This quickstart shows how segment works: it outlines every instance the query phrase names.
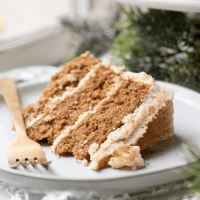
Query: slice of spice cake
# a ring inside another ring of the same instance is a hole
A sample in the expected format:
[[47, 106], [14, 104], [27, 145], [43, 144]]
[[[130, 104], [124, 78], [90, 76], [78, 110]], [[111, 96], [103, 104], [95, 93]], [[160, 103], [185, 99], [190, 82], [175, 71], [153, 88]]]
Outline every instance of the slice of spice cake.
[[87, 52], [65, 65], [62, 71], [51, 78], [51, 81], [43, 92], [41, 98], [34, 104], [28, 105], [23, 112], [28, 136], [35, 141], [40, 141], [46, 138], [51, 146], [51, 150], [58, 155], [72, 154], [77, 162], [87, 165], [90, 160], [91, 162], [90, 169], [97, 170], [110, 166], [114, 168], [119, 168], [128, 167], [132, 169], [140, 168], [144, 166], [144, 161], [141, 156], [140, 152], [159, 140], [164, 139], [173, 135], [173, 104], [172, 106], [173, 93], [170, 89], [158, 86], [151, 77], [142, 72], [141, 73], [123, 72], [121, 67], [112, 66], [107, 63], [102, 63], [100, 59], [96, 59]]
[[[89, 85], [85, 83], [91, 78], [91, 76], [96, 69], [95, 68], [96, 65], [102, 61], [99, 59], [95, 59], [93, 55], [90, 55], [88, 51], [87, 53], [81, 56], [66, 64], [61, 71], [51, 78], [51, 82], [48, 84], [47, 88], [43, 91], [40, 99], [36, 103], [29, 105], [23, 110], [23, 114], [26, 126], [27, 133], [30, 138], [36, 141], [40, 141], [44, 139], [47, 139], [50, 145], [52, 143], [54, 135], [58, 134], [58, 132], [68, 125], [72, 125], [76, 120], [77, 115], [79, 115], [88, 110], [89, 106], [93, 106], [100, 100], [98, 97], [98, 93], [100, 93], [103, 87], [110, 87], [112, 80], [106, 80], [106, 72], [104, 72], [105, 75], [99, 79], [97, 77], [100, 76], [100, 68], [96, 78], [94, 77], [89, 81], [92, 83], [92, 81], [96, 81], [98, 85], [91, 84]], [[93, 93], [92, 94], [91, 98], [89, 93]]]

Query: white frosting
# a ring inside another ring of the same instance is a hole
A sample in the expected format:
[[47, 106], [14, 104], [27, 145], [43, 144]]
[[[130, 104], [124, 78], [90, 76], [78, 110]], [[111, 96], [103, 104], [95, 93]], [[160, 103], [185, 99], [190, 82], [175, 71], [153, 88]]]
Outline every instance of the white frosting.
[[[158, 94], [157, 98], [154, 98], [145, 105], [146, 106], [156, 105], [154, 106], [158, 108], [156, 110], [152, 115], [147, 115], [145, 119], [141, 125], [140, 123], [140, 127], [136, 130], [134, 135], [128, 139], [127, 143], [125, 144], [131, 145], [129, 144], [133, 145], [137, 143], [136, 138], [141, 137], [142, 137], [144, 131], [146, 131], [147, 127], [145, 124], [147, 121], [151, 121], [151, 120], [155, 114], [156, 113], [160, 110], [159, 109], [166, 106], [166, 100], [168, 100], [172, 99], [173, 95], [174, 94], [172, 90], [168, 89], [169, 88], [160, 87], [160, 92]], [[164, 101], [160, 101], [161, 98]], [[168, 92], [165, 91], [169, 90], [168, 91]], [[156, 106], [159, 105], [159, 107]]]
[[119, 73], [118, 74], [122, 73], [123, 68], [121, 67], [117, 67], [113, 65], [110, 67], [115, 73]]
[[91, 75], [95, 74], [96, 70], [100, 67], [100, 64], [98, 64], [93, 67], [95, 68], [92, 68], [88, 74], [80, 81], [77, 87], [73, 88], [68, 87], [68, 90], [65, 92], [64, 92], [62, 96], [58, 96], [54, 98], [52, 98], [48, 104], [48, 106], [52, 108], [53, 107], [54, 107], [59, 103], [66, 99], [66, 97], [71, 96], [73, 94], [86, 84], [89, 79], [90, 79]]
[[[51, 112], [56, 106], [58, 104], [64, 100], [68, 97], [72, 95], [76, 92], [87, 83], [88, 80], [93, 76], [95, 76], [95, 73], [101, 65], [103, 65], [107, 67], [109, 67], [116, 73], [121, 73], [123, 78], [127, 79], [132, 78], [130, 79], [134, 79], [134, 81], [139, 81], [150, 84], [154, 83], [153, 79], [145, 73], [144, 72], [138, 73], [127, 72], [123, 73], [121, 67], [117, 67], [113, 65], [111, 67], [108, 62], [101, 62], [94, 66], [86, 76], [79, 82], [78, 86], [74, 88], [68, 87], [67, 88], [67, 89], [63, 94], [62, 96], [56, 96], [56, 94], [53, 98], [51, 97], [50, 96], [49, 101], [45, 106], [45, 108], [50, 108], [49, 111], [49, 113], [52, 113]], [[46, 115], [43, 114], [39, 114], [39, 115], [29, 120], [25, 123], [26, 127], [27, 128], [28, 128], [41, 119]], [[68, 74], [66, 78], [70, 80], [70, 81], [74, 81], [76, 80], [74, 76], [72, 74]], [[48, 114], [47, 115], [47, 119], [51, 119], [51, 118], [50, 114]], [[118, 79], [114, 80], [117, 81], [118, 81]], [[89, 53], [84, 53], [87, 54]]]
[[[50, 112], [49, 110], [50, 114], [51, 112], [56, 106], [56, 105], [64, 100], [68, 97], [72, 95], [87, 83], [87, 82], [94, 73], [95, 75], [96, 70], [101, 66], [101, 63], [95, 65], [85, 77], [79, 82], [78, 86], [74, 88], [69, 87], [68, 86], [67, 91], [64, 92], [62, 96], [56, 96], [53, 98], [49, 98], [49, 100], [48, 104], [45, 105], [45, 108], [48, 107], [50, 108]], [[32, 119], [27, 121], [26, 124], [26, 128], [28, 128], [41, 119], [45, 115], [43, 114], [39, 114], [39, 115]], [[50, 118], [49, 114], [47, 118]], [[70, 77], [72, 78], [71, 75]]]
[[49, 115], [47, 115], [42, 119], [47, 122], [48, 121], [53, 118]]
[[77, 80], [76, 79], [73, 75], [74, 74], [67, 74], [66, 76], [66, 80], [67, 79], [72, 82]]
[[[116, 151], [117, 153], [118, 154], [112, 157], [111, 157], [108, 163], [111, 167], [116, 168], [129, 167], [133, 170], [135, 170], [144, 166], [144, 161], [140, 153], [140, 149], [139, 146], [130, 146], [122, 145], [117, 148], [119, 149], [115, 149], [115, 153]], [[120, 151], [120, 147], [125, 149], [126, 150], [124, 154], [123, 150], [121, 151]]]
[[[104, 102], [108, 99], [114, 94], [115, 94], [115, 93], [121, 85], [121, 82], [118, 81], [117, 83], [116, 81], [113, 87], [112, 86], [109, 92], [107, 93], [107, 97], [96, 105], [93, 110], [90, 110], [86, 112], [79, 116], [78, 120], [77, 120], [73, 126], [69, 126], [57, 137], [53, 143], [54, 144], [50, 147], [53, 153], [54, 151], [55, 153], [55, 149], [56, 147], [60, 142], [63, 138], [69, 135], [71, 131], [77, 128], [79, 124], [81, 124], [85, 117], [89, 114], [95, 113], [99, 106], [100, 108]], [[71, 134], [73, 134], [72, 132]]]
[[30, 120], [29, 119], [26, 123], [26, 128], [30, 127], [31, 126], [44, 116], [44, 114], [40, 114]]
[[89, 163], [88, 162], [85, 158], [83, 160], [79, 160], [75, 159], [75, 162], [82, 164], [84, 166], [88, 166]]
[[[99, 164], [100, 163], [102, 158], [106, 157], [113, 154], [113, 153], [119, 146], [124, 145], [135, 145], [140, 137], [142, 137], [145, 132], [147, 128], [146, 123], [151, 121], [155, 115], [158, 110], [162, 107], [166, 105], [166, 100], [171, 100], [173, 97], [173, 92], [169, 89], [162, 87], [161, 86], [157, 93], [157, 95], [153, 95], [150, 97], [142, 104], [132, 113], [128, 115], [122, 120], [123, 124], [122, 126], [114, 131], [110, 132], [108, 136], [106, 141], [100, 145], [100, 148], [97, 148], [95, 144], [91, 145], [90, 149], [89, 150], [90, 157], [92, 162], [90, 168], [94, 170], [98, 170]], [[149, 114], [149, 110], [151, 106], [153, 106], [158, 109], [157, 110], [151, 114]], [[157, 88], [158, 87], [155, 87], [153, 93], [156, 92]], [[126, 141], [128, 142], [123, 142]]]
[[[150, 89], [150, 93], [148, 97], [143, 102], [134, 112], [127, 115], [122, 121], [123, 125], [117, 129], [113, 128], [113, 130], [108, 136], [106, 141], [99, 146], [98, 144], [93, 144], [90, 146], [89, 153], [91, 157], [92, 162], [90, 167], [95, 170], [99, 168], [99, 163], [102, 158], [112, 154], [116, 149], [122, 145], [128, 145], [132, 144], [139, 137], [141, 137], [147, 128], [145, 125], [146, 121], [149, 120], [147, 117], [151, 118], [156, 114], [149, 115], [149, 107], [153, 105], [159, 108], [163, 105], [160, 105], [160, 100], [157, 99], [157, 91], [159, 87], [155, 84], [154, 79], [150, 76], [143, 72], [139, 73], [135, 73], [127, 72], [123, 73], [120, 67], [111, 66], [110, 68], [115, 72], [120, 74], [125, 79], [130, 79], [151, 85]], [[116, 78], [115, 83], [115, 90], [111, 89], [107, 94], [107, 97], [97, 105], [95, 107], [92, 111], [90, 110], [81, 115], [74, 125], [66, 128], [56, 139], [52, 145], [51, 149], [54, 153], [58, 144], [62, 141], [64, 137], [68, 136], [69, 134], [73, 134], [72, 130], [76, 129], [79, 125], [89, 113], [95, 113], [98, 107], [99, 107], [117, 91], [121, 84], [121, 82], [119, 82], [119, 78]], [[120, 159], [116, 158], [111, 160], [110, 163], [114, 163]], [[161, 98], [164, 102], [163, 96], [163, 92], [160, 92], [159, 99]], [[126, 144], [121, 140], [127, 139], [127, 144]], [[130, 157], [129, 153], [123, 157]], [[145, 162], [141, 159], [140, 159], [140, 164]], [[108, 67], [110, 64], [103, 63]], [[169, 95], [170, 98], [173, 95]], [[133, 161], [136, 163], [138, 162]], [[134, 166], [131, 167], [134, 168]], [[140, 155], [138, 158], [139, 159]]]
[[86, 57], [90, 54], [89, 51], [84, 52], [86, 53], [81, 54], [82, 57]]
[[[100, 63], [93, 67], [87, 75], [79, 82], [78, 86], [74, 88], [68, 87], [62, 96], [57, 96], [50, 98], [48, 104], [44, 107], [49, 107], [51, 112], [56, 105], [66, 99], [67, 97], [72, 95], [87, 83], [90, 78], [95, 76], [96, 70], [102, 65], [109, 67], [116, 73], [120, 74], [123, 79], [129, 79], [151, 85], [149, 90], [150, 92], [147, 98], [143, 100], [143, 102], [134, 112], [129, 114], [122, 119], [123, 124], [119, 129], [113, 128], [113, 132], [110, 132], [106, 140], [100, 145], [95, 143], [90, 146], [89, 151], [91, 162], [90, 168], [97, 171], [100, 167], [100, 163], [102, 159], [111, 156], [111, 158], [108, 164], [115, 168], [122, 167], [121, 161], [125, 162], [126, 159], [130, 158], [133, 159], [126, 162], [125, 166], [130, 166], [135, 169], [145, 164], [140, 154], [136, 154], [134, 158], [131, 157], [132, 155], [131, 152], [140, 152], [136, 147], [130, 148], [130, 153], [123, 153], [121, 157], [112, 157], [113, 153], [120, 147], [125, 147], [136, 144], [138, 139], [143, 136], [147, 128], [146, 124], [148, 124], [154, 117], [158, 110], [166, 105], [166, 101], [173, 99], [173, 92], [169, 89], [162, 87], [157, 86], [152, 77], [143, 72], [139, 73], [123, 72], [121, 67], [111, 66], [105, 62], [104, 63]], [[117, 92], [122, 83], [117, 76], [114, 80], [115, 82], [114, 86], [111, 87], [105, 98], [96, 105], [92, 111], [90, 106], [88, 111], [80, 115], [78, 119], [73, 126], [69, 126], [64, 129], [61, 133], [55, 140], [50, 148], [54, 152], [61, 141], [70, 134], [73, 134], [73, 130], [77, 128], [89, 114], [95, 113], [99, 107], [101, 107], [104, 102]], [[34, 118], [26, 122], [26, 127], [30, 127], [39, 120], [43, 118], [44, 121], [47, 121], [51, 119], [51, 115], [47, 114], [45, 117], [44, 114], [40, 114]], [[84, 160], [75, 160], [84, 165], [88, 165], [88, 162], [85, 158]], [[71, 81], [75, 81], [75, 77], [71, 74], [68, 74], [67, 78]], [[156, 108], [156, 111], [150, 114], [150, 108]], [[87, 52], [81, 56], [87, 56], [88, 54]], [[87, 143], [86, 139], [83, 144]], [[80, 153], [82, 150], [80, 148]]]
[[135, 81], [144, 82], [142, 83], [151, 84], [152, 86], [152, 83], [155, 87], [155, 83], [154, 80], [151, 76], [146, 74], [145, 72], [135, 73], [128, 71], [124, 73], [123, 73], [122, 77], [125, 79], [131, 79]]

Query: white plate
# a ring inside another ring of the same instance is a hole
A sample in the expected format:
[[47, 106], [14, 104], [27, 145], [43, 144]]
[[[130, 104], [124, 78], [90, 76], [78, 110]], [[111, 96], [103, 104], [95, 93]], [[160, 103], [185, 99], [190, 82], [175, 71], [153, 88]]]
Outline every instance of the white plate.
[[[97, 172], [90, 170], [88, 166], [86, 167], [73, 161], [73, 157], [62, 157], [59, 159], [50, 151], [48, 146], [43, 146], [46, 158], [52, 162], [48, 169], [45, 168], [39, 165], [35, 168], [29, 165], [26, 169], [21, 166], [17, 169], [11, 169], [8, 165], [6, 157], [6, 147], [16, 138], [16, 133], [11, 130], [12, 124], [12, 120], [5, 103], [0, 94], [0, 132], [1, 136], [0, 145], [0, 180], [16, 186], [45, 191], [50, 190], [88, 190], [109, 192], [134, 191], [144, 190], [144, 188], [160, 184], [176, 181], [186, 177], [185, 175], [179, 174], [172, 172], [172, 169], [186, 165], [185, 152], [180, 145], [183, 140], [188, 140], [200, 147], [200, 94], [182, 87], [176, 85], [158, 81], [159, 84], [168, 87], [175, 91], [174, 106], [174, 118], [175, 132], [174, 137], [161, 141], [149, 148], [150, 153], [144, 159], [150, 163], [145, 168], [134, 171], [117, 170], [112, 168], [102, 169], [101, 171]], [[46, 86], [46, 84], [37, 84], [24, 87], [18, 89], [22, 107], [34, 102], [39, 98], [42, 91]]]

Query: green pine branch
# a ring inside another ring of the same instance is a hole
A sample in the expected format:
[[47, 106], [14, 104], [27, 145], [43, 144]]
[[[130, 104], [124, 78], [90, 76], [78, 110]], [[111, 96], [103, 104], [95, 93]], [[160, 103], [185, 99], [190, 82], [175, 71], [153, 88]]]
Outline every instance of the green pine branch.
[[76, 47], [76, 51], [74, 55], [71, 55], [66, 58], [64, 62], [68, 62], [74, 58], [78, 57], [79, 56], [87, 51], [90, 51], [95, 57], [99, 57], [106, 53], [110, 48], [111, 44], [114, 42], [115, 32], [114, 30], [110, 30], [106, 31], [104, 30], [100, 27], [96, 25], [91, 25], [86, 22], [78, 23], [77, 21], [73, 22], [68, 20], [67, 18], [63, 18], [62, 20], [61, 18], [61, 22], [64, 26], [69, 27], [75, 32], [80, 34], [82, 38], [83, 38], [81, 43]]
[[136, 72], [144, 71], [154, 77], [155, 79], [160, 80], [169, 81], [175, 83], [200, 91], [200, 19], [190, 19], [186, 13], [170, 11], [155, 10], [151, 9], [143, 13], [139, 8], [135, 12], [132, 8], [128, 9], [121, 7], [121, 10], [125, 16], [123, 20], [117, 23], [114, 28], [115, 28], [118, 35], [115, 39], [114, 43], [111, 48], [111, 52], [120, 62], [115, 64], [124, 65], [126, 70], [130, 70]]
[[185, 144], [184, 142], [183, 147], [189, 151], [190, 155], [191, 155], [190, 160], [188, 160], [189, 165], [188, 163], [187, 169], [178, 169], [174, 170], [174, 172], [179, 173], [185, 174], [190, 176], [191, 177], [192, 177], [191, 181], [188, 181], [186, 184], [186, 186], [191, 190], [188, 192], [196, 194], [197, 192], [200, 196], [200, 152], [199, 148], [190, 144]]

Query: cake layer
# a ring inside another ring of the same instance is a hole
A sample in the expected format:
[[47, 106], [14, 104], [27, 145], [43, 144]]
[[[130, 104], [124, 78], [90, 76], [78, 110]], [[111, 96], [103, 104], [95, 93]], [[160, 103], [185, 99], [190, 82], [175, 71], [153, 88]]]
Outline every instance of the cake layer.
[[140, 151], [142, 151], [146, 149], [151, 145], [161, 140], [172, 136], [174, 132], [173, 119], [173, 112], [174, 112], [173, 108], [173, 104], [171, 100], [166, 102], [166, 106], [161, 108], [160, 108], [158, 113], [155, 117], [153, 121], [148, 124], [148, 128], [144, 136], [144, 137], [139, 138], [137, 145], [140, 146]]
[[128, 80], [125, 79], [121, 81], [121, 84], [117, 91], [99, 106], [94, 113], [89, 113], [80, 125], [60, 141], [60, 143], [56, 146], [55, 153], [61, 155], [67, 153], [73, 153], [76, 159], [81, 159], [88, 158], [88, 150], [93, 143], [101, 144], [106, 140], [109, 133], [117, 129], [122, 126], [122, 119], [128, 114], [133, 112], [145, 100], [148, 95], [150, 91], [149, 92], [150, 85], [140, 82]]
[[107, 66], [100, 63], [100, 64], [96, 65], [92, 71], [90, 71], [80, 83], [80, 87], [75, 88], [67, 95], [63, 97], [65, 93], [59, 97], [55, 97], [55, 99], [51, 99], [46, 106], [40, 119], [29, 127], [27, 127], [27, 133], [30, 138], [36, 141], [40, 141], [46, 138], [51, 145], [53, 141], [60, 133], [64, 129], [68, 126], [73, 126], [77, 120], [80, 115], [89, 110], [91, 110], [101, 101], [106, 98], [107, 94], [112, 87], [115, 83], [116, 78], [120, 75], [116, 73]]
[[[115, 83], [113, 87], [111, 89], [107, 94], [107, 97], [96, 105], [94, 109], [83, 113], [84, 114], [80, 115], [78, 119], [73, 126], [69, 126], [61, 132], [61, 133], [56, 139], [54, 142], [52, 147], [51, 148], [53, 152], [55, 152], [58, 144], [59, 147], [59, 143], [65, 140], [63, 139], [67, 137], [68, 137], [72, 131], [76, 129], [78, 127], [84, 122], [88, 115], [89, 115], [96, 112], [97, 109], [114, 94], [115, 94], [118, 89], [121, 85], [120, 77], [117, 79], [115, 79]], [[65, 152], [67, 153], [66, 150]]]
[[25, 122], [30, 121], [35, 118], [42, 113], [43, 113], [46, 103], [48, 102], [50, 98], [54, 98], [56, 96], [62, 96], [62, 94], [70, 88], [72, 88], [77, 87], [77, 86], [82, 79], [87, 75], [93, 66], [101, 62], [101, 60], [99, 59], [95, 59], [94, 56], [89, 54], [89, 52], [86, 52], [86, 53], [66, 64], [61, 71], [51, 78], [51, 81], [43, 92], [40, 99], [35, 103], [28, 105], [27, 106], [23, 111], [23, 115]]
[[[148, 129], [148, 125], [156, 118], [158, 114], [164, 110], [169, 116], [164, 115], [168, 119], [164, 122], [170, 122], [170, 124], [163, 124], [168, 128], [167, 132], [161, 133], [159, 138], [163, 139], [167, 137], [172, 136], [173, 121], [171, 120], [173, 115], [172, 106], [173, 93], [171, 90], [164, 87], [161, 87], [152, 95], [131, 114], [128, 115], [122, 120], [123, 124], [121, 127], [114, 131], [110, 132], [105, 142], [100, 145], [94, 142], [90, 147], [89, 151], [91, 162], [91, 169], [96, 170], [109, 166], [109, 165], [113, 167], [109, 161], [114, 155], [115, 150], [121, 146], [140, 145], [141, 143], [140, 141], [138, 145], [138, 140], [143, 137], [146, 144], [143, 146], [142, 144], [142, 150], [157, 141], [158, 138], [148, 141], [149, 138], [154, 137], [148, 134], [146, 139], [145, 134]], [[157, 133], [158, 135], [158, 130]]]

